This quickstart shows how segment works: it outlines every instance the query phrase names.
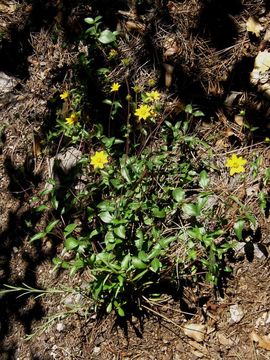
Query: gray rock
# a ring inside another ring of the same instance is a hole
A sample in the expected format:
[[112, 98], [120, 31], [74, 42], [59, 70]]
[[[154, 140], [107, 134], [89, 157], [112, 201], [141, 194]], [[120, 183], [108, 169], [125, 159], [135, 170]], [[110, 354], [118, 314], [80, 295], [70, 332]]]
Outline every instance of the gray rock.
[[0, 72], [0, 96], [7, 93], [11, 92], [17, 84], [18, 82], [16, 79], [7, 75], [3, 72]]
[[57, 323], [56, 328], [58, 332], [60, 332], [64, 331], [65, 327], [66, 326], [62, 323]]
[[93, 350], [94, 355], [95, 354], [99, 354], [101, 350], [101, 348], [97, 346], [95, 346]]
[[242, 319], [244, 317], [244, 313], [242, 309], [238, 304], [235, 304], [230, 306], [230, 316], [231, 314], [230, 322], [231, 324], [235, 323], [239, 323]]
[[78, 163], [81, 158], [82, 154], [81, 151], [76, 148], [72, 147], [68, 147], [64, 153], [57, 154], [55, 157], [55, 160], [57, 160], [59, 167], [64, 171], [62, 172], [67, 173], [75, 167]]

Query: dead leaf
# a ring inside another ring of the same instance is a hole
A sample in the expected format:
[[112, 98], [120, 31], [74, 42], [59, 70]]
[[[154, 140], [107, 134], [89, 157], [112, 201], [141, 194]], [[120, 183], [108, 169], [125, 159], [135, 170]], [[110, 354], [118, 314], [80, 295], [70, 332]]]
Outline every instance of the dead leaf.
[[262, 73], [264, 73], [269, 70], [270, 66], [270, 54], [269, 52], [265, 50], [266, 51], [260, 51], [256, 57], [255, 60], [254, 68], [256, 68]]
[[188, 340], [188, 344], [195, 348], [197, 350], [203, 353], [206, 353], [207, 352], [207, 348], [204, 346], [203, 346], [197, 342], [195, 341], [191, 341], [193, 340], [189, 341]]
[[206, 355], [196, 350], [193, 350], [192, 352], [195, 356], [199, 358], [202, 358]]
[[263, 29], [262, 25], [253, 17], [249, 17], [249, 18], [246, 23], [246, 27], [248, 32], [250, 32], [254, 34], [258, 37], [260, 36], [260, 33]]
[[178, 52], [178, 48], [176, 47], [171, 47], [167, 49], [164, 53], [164, 59], [166, 59], [166, 60], [170, 57], [174, 55]]
[[168, 89], [171, 86], [172, 82], [172, 77], [174, 69], [174, 67], [172, 65], [165, 63], [164, 62], [163, 66], [165, 70], [165, 85]]
[[217, 337], [220, 344], [225, 346], [229, 346], [233, 345], [233, 341], [232, 340], [227, 338], [222, 332], [217, 332]]
[[231, 130], [233, 129], [227, 128], [225, 134], [226, 137], [235, 136], [237, 135]]
[[228, 143], [223, 140], [225, 139], [220, 139], [216, 141], [215, 146], [216, 147], [218, 148], [216, 149], [222, 149], [226, 148], [224, 149], [228, 148], [229, 144]]
[[143, 24], [132, 21], [127, 21], [125, 24], [127, 29], [130, 30], [137, 30], [139, 32], [143, 33], [145, 30], [145, 25]]
[[189, 337], [196, 341], [201, 342], [204, 340], [206, 328], [205, 325], [199, 324], [188, 324], [183, 327], [184, 334]]
[[163, 43], [164, 53], [165, 54], [163, 56], [165, 61], [167, 58], [172, 56], [179, 52], [179, 47], [175, 38], [171, 36], [167, 36], [169, 37], [166, 37]]
[[250, 335], [251, 340], [259, 344], [258, 345], [258, 346], [266, 350], [269, 350], [270, 352], [270, 340], [269, 336], [260, 336], [256, 333], [253, 331]]
[[260, 86], [260, 90], [263, 92], [264, 96], [268, 98], [269, 100], [270, 98], [270, 85], [269, 83], [265, 83], [267, 84], [264, 84]]
[[270, 41], [270, 29], [267, 29], [264, 36], [264, 41], [267, 41], [265, 42]]
[[11, 1], [6, 1], [8, 2], [5, 2], [1, 4], [0, 5], [0, 13], [6, 14], [10, 14], [14, 12], [15, 12], [15, 11], [17, 7], [17, 5]]
[[234, 120], [239, 126], [243, 126], [244, 121], [244, 117], [240, 115], [236, 115], [234, 116]]
[[40, 136], [39, 136], [36, 134], [34, 134], [33, 139], [33, 155], [36, 159], [40, 154], [41, 156], [41, 140]]

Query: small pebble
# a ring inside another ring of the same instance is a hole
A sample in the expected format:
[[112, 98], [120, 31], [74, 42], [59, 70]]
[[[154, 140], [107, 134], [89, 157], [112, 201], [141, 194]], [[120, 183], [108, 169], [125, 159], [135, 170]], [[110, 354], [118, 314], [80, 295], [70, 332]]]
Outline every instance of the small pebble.
[[63, 331], [65, 327], [63, 323], [57, 323], [56, 328], [58, 332], [62, 332]]
[[237, 304], [230, 306], [230, 316], [231, 314], [230, 324], [237, 323], [239, 323], [244, 316], [244, 313], [241, 307]]
[[98, 354], [100, 352], [101, 348], [97, 346], [95, 346], [93, 350], [94, 355], [95, 354]]

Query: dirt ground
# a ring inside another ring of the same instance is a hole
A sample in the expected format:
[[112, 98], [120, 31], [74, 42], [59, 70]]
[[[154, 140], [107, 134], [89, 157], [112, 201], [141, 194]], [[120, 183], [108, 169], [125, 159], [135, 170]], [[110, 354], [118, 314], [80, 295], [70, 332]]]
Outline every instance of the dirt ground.
[[[98, 360], [153, 360], [238, 359], [243, 360], [270, 359], [270, 264], [268, 259], [270, 231], [270, 217], [261, 220], [258, 244], [251, 256], [242, 242], [231, 260], [232, 273], [225, 279], [218, 291], [204, 283], [191, 286], [184, 283], [180, 297], [167, 296], [162, 303], [150, 304], [143, 317], [133, 317], [117, 323], [113, 315], [102, 317], [80, 310], [68, 317], [64, 317], [76, 307], [87, 309], [87, 299], [64, 292], [35, 299], [32, 295], [18, 298], [14, 295], [0, 297], [0, 360], [88, 359]], [[61, 90], [62, 83], [69, 79], [68, 68], [74, 59], [75, 49], [71, 46], [63, 48], [60, 40], [54, 41], [51, 35], [52, 24], [62, 25], [67, 17], [73, 33], [80, 32], [79, 21], [89, 10], [89, 4], [78, 10], [79, 5], [69, 9], [69, 14], [62, 11], [61, 1], [53, 1], [51, 5], [40, 2], [6, 0], [0, 6], [0, 17], [6, 32], [1, 40], [0, 53], [0, 284], [27, 285], [43, 289], [58, 288], [61, 283], [70, 288], [83, 287], [88, 280], [88, 274], [84, 273], [71, 278], [63, 271], [56, 273], [52, 271], [51, 261], [62, 246], [47, 239], [34, 245], [29, 245], [29, 239], [36, 225], [42, 226], [42, 219], [31, 211], [30, 199], [42, 189], [48, 173], [48, 157], [45, 150], [37, 154], [37, 134], [45, 132], [51, 119], [50, 98]], [[249, 115], [254, 121], [258, 118], [266, 124], [255, 139], [249, 143], [253, 146], [269, 133], [269, 99], [255, 97], [256, 91], [245, 88], [246, 74], [257, 52], [261, 49], [270, 48], [269, 41], [261, 41], [245, 36], [244, 43], [240, 33], [237, 44], [242, 46], [242, 58], [236, 63], [245, 79], [241, 82], [236, 71], [224, 80], [213, 81], [212, 73], [204, 68], [200, 75], [205, 79], [194, 96], [198, 81], [186, 73], [185, 83], [190, 82], [186, 96], [193, 92], [193, 98], [212, 106], [213, 112], [220, 115], [220, 121], [224, 129], [224, 116], [233, 116], [229, 111], [220, 113], [217, 106], [221, 101], [231, 100], [232, 90], [239, 92], [238, 98], [246, 96], [246, 106]], [[268, 3], [263, 1], [243, 2], [244, 11], [237, 11], [237, 0], [232, 7], [234, 11], [227, 19], [245, 23], [248, 11], [257, 16], [261, 10], [265, 26], [269, 26], [270, 12]], [[174, 53], [168, 61], [176, 66], [181, 64], [183, 71], [190, 66], [190, 53], [181, 54], [181, 61], [177, 60], [178, 50], [170, 50]], [[166, 1], [167, 11], [175, 21], [182, 17], [181, 2]], [[187, 335], [184, 329], [185, 324], [200, 324], [203, 337], [199, 340]], [[162, 36], [157, 37], [152, 41], [159, 51], [168, 51], [167, 47], [161, 50], [167, 29], [159, 24]], [[229, 37], [220, 39], [214, 39], [225, 48], [230, 48]], [[225, 76], [231, 62], [236, 61], [233, 53], [226, 60], [226, 70], [220, 77]], [[269, 147], [261, 152], [269, 164]], [[190, 25], [188, 21], [181, 23], [183, 32]], [[36, 332], [36, 336], [26, 341], [25, 336]], [[207, 124], [209, 131], [216, 131], [215, 125]], [[209, 46], [206, 62], [213, 55]], [[201, 2], [192, 0], [188, 4], [196, 6]], [[133, 51], [140, 51], [139, 39]], [[129, 51], [126, 44], [122, 44], [122, 52]], [[262, 104], [256, 113], [254, 109], [260, 100]], [[242, 141], [236, 130], [232, 136]], [[194, 69], [204, 63], [201, 57]], [[239, 125], [234, 123], [230, 128], [239, 129]], [[54, 316], [55, 320], [50, 324], [46, 322]], [[116, 74], [121, 77], [121, 69]], [[229, 83], [236, 85], [230, 88]]]

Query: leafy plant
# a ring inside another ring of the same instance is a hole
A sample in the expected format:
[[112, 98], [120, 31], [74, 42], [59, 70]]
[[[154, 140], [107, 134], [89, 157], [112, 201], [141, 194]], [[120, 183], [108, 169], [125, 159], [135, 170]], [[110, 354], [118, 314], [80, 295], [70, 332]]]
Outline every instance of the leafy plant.
[[85, 34], [88, 36], [92, 37], [98, 41], [102, 44], [106, 45], [115, 42], [117, 37], [118, 33], [117, 31], [113, 31], [113, 32], [107, 29], [103, 30], [100, 29], [102, 22], [101, 23], [102, 16], [98, 16], [94, 18], [88, 17], [83, 20], [90, 26], [86, 31]]

